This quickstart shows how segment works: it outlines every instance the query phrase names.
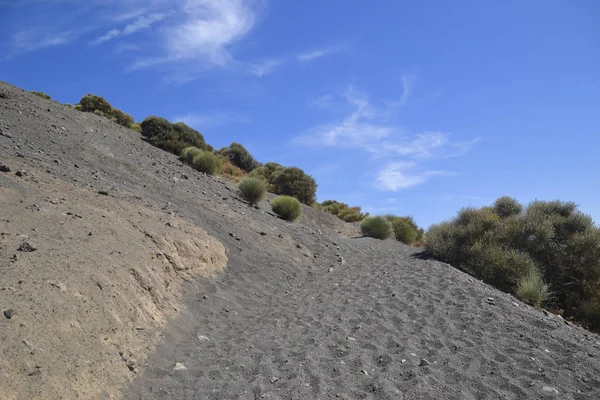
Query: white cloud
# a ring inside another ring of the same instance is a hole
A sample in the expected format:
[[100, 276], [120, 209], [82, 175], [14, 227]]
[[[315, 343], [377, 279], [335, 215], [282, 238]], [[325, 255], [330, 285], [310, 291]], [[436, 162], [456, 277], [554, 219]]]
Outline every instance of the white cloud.
[[167, 29], [164, 46], [169, 58], [177, 60], [188, 60], [193, 59], [200, 60], [206, 63], [223, 66], [231, 61], [231, 56], [228, 47], [245, 36], [252, 28], [256, 21], [256, 12], [251, 1], [235, 0], [186, 0], [183, 4], [179, 21]]
[[119, 37], [130, 35], [140, 30], [148, 28], [157, 23], [173, 15], [173, 12], [165, 12], [163, 13], [155, 13], [139, 17], [133, 22], [125, 26], [122, 30], [116, 29], [112, 29], [110, 30], [102, 36], [91, 42], [91, 44], [101, 44], [116, 38]]
[[217, 112], [210, 114], [195, 114], [191, 113], [183, 116], [179, 116], [172, 118], [172, 121], [177, 122], [182, 122], [198, 129], [203, 129], [204, 127], [231, 124], [235, 123], [242, 124], [250, 123], [250, 119], [243, 115], [235, 115]]
[[[480, 139], [466, 141], [454, 142], [450, 133], [440, 132], [423, 132], [415, 134], [409, 134], [389, 117], [393, 114], [387, 109], [374, 106], [367, 95], [349, 87], [342, 97], [351, 110], [346, 117], [335, 122], [318, 125], [308, 130], [305, 134], [294, 139], [294, 143], [318, 148], [329, 147], [342, 150], [349, 149], [363, 151], [372, 163], [375, 158], [378, 164], [385, 164], [384, 168], [376, 172], [374, 178], [379, 188], [394, 191], [419, 185], [437, 175], [451, 175], [448, 171], [425, 169], [422, 164], [434, 160], [441, 160], [462, 155], [469, 151]], [[318, 105], [322, 103], [329, 105], [333, 102], [333, 96], [325, 96], [310, 103]], [[403, 104], [408, 97], [408, 83], [404, 81]], [[399, 106], [397, 101], [394, 106]], [[370, 169], [365, 164], [365, 169]]]
[[418, 169], [418, 165], [414, 162], [393, 162], [386, 165], [382, 170], [377, 173], [376, 180], [381, 189], [395, 191], [416, 186], [425, 182], [433, 176], [448, 175], [452, 173], [444, 171], [436, 171], [428, 170], [422, 171]]
[[300, 53], [296, 55], [297, 61], [302, 62], [306, 62], [318, 59], [334, 53], [337, 53], [342, 51], [348, 46], [342, 45], [338, 46], [330, 47], [325, 47], [311, 50]]
[[70, 30], [63, 32], [56, 33], [46, 32], [40, 29], [34, 29], [15, 33], [12, 37], [12, 46], [19, 52], [24, 52], [62, 45], [72, 42], [81, 36], [85, 32], [81, 30]]
[[250, 73], [259, 77], [261, 77], [267, 74], [273, 72], [277, 68], [281, 66], [285, 63], [285, 60], [280, 58], [274, 58], [272, 59], [264, 60], [263, 62], [249, 65], [249, 69]]

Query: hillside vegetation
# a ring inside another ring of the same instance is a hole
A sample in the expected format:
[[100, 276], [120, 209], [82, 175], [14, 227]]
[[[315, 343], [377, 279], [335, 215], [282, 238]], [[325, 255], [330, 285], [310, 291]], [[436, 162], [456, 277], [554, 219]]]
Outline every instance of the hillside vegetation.
[[427, 233], [426, 249], [436, 258], [449, 263], [505, 291], [514, 293], [536, 305], [544, 304], [551, 308], [563, 311], [565, 316], [577, 318], [593, 329], [600, 329], [600, 230], [594, 223], [591, 217], [579, 211], [576, 203], [556, 201], [534, 201], [524, 208], [514, 199], [502, 196], [490, 207], [462, 209], [453, 220], [432, 226]]
[[[579, 211], [574, 203], [557, 201], [535, 201], [525, 208], [511, 197], [501, 197], [490, 207], [461, 209], [455, 219], [431, 226], [427, 233], [417, 225], [411, 216], [388, 215], [371, 217], [358, 207], [334, 200], [316, 201], [317, 181], [300, 168], [272, 162], [263, 164], [255, 159], [242, 144], [234, 143], [217, 150], [207, 143], [201, 133], [181, 122], [171, 122], [162, 117], [150, 116], [137, 125], [131, 116], [113, 107], [102, 97], [89, 94], [81, 98], [75, 109], [105, 117], [121, 125], [141, 133], [144, 139], [154, 146], [180, 156], [180, 160], [197, 170], [210, 175], [217, 174], [237, 182], [243, 181], [244, 177], [254, 178], [250, 186], [257, 193], [249, 194], [250, 181], [239, 188], [250, 203], [260, 201], [262, 186], [255, 181], [261, 181], [268, 192], [282, 196], [289, 212], [292, 203], [287, 197], [294, 198], [304, 204], [333, 215], [347, 222], [363, 222], [363, 235], [384, 239], [389, 237], [412, 246], [424, 246], [431, 256], [464, 270], [498, 288], [511, 293], [536, 306], [545, 306], [582, 322], [591, 329], [600, 329], [600, 231], [590, 217]], [[51, 97], [41, 92], [30, 92], [45, 99]], [[296, 217], [293, 211], [289, 218], [292, 222]]]

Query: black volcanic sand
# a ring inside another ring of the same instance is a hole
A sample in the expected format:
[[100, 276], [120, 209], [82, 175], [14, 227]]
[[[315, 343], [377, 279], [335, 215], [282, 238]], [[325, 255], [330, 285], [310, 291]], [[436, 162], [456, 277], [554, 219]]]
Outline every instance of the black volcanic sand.
[[176, 157], [144, 143], [138, 134], [92, 114], [83, 114], [54, 102], [46, 101], [5, 84], [0, 86], [7, 99], [0, 98], [0, 129], [11, 137], [0, 135], [0, 162], [27, 162], [77, 186], [160, 211], [184, 217], [221, 241], [228, 251], [229, 262], [226, 271], [215, 278], [189, 282], [185, 290], [187, 308], [164, 330], [164, 341], [126, 391], [126, 399], [425, 399], [600, 399], [600, 337], [555, 316], [533, 308], [443, 263], [424, 259], [417, 250], [396, 242], [357, 237], [356, 227], [304, 206], [302, 218], [292, 225], [273, 216], [267, 201], [257, 209], [240, 200], [233, 183], [200, 174], [179, 162]]

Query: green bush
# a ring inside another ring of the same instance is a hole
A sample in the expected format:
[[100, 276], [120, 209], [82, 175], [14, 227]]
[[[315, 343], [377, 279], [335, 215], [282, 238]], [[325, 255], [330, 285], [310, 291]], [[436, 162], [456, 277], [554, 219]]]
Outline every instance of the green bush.
[[295, 167], [287, 167], [280, 171], [274, 173], [271, 177], [270, 182], [273, 188], [274, 193], [294, 197], [302, 203], [309, 205], [315, 202], [317, 185], [314, 179], [305, 173], [302, 169]]
[[250, 177], [246, 177], [239, 183], [238, 187], [243, 197], [252, 204], [257, 204], [264, 199], [266, 192], [266, 186], [263, 180], [256, 178]]
[[31, 91], [29, 92], [44, 99], [49, 100], [52, 98], [48, 95], [42, 92], [36, 91]]
[[205, 142], [202, 134], [186, 125], [180, 122], [173, 124], [162, 117], [151, 116], [144, 119], [140, 124], [142, 136], [144, 136], [148, 142], [157, 147], [177, 155], [180, 155], [183, 149], [190, 146], [196, 147], [202, 150], [212, 152], [213, 148]]
[[285, 167], [277, 163], [271, 162], [254, 169], [248, 176], [264, 179], [268, 186], [268, 191], [276, 194], [294, 197], [306, 205], [311, 205], [315, 203], [316, 199], [316, 193], [317, 185], [314, 179], [305, 173], [302, 169], [295, 167]]
[[315, 203], [315, 208], [321, 211], [323, 211], [336, 216], [341, 219], [347, 222], [358, 222], [363, 220], [369, 213], [363, 214], [360, 207], [349, 207], [347, 204], [333, 200], [327, 200], [320, 203]]
[[524, 277], [536, 270], [536, 265], [529, 255], [513, 249], [505, 249], [493, 243], [488, 243], [483, 241], [475, 244], [472, 248], [472, 256], [464, 266], [467, 270], [475, 276], [480, 278], [485, 282], [493, 285], [503, 290], [508, 291], [515, 288], [518, 282]]
[[415, 242], [418, 236], [418, 231], [415, 229], [405, 220], [399, 218], [391, 222], [392, 226], [396, 240], [402, 242], [406, 244], [411, 245]]
[[240, 144], [234, 142], [228, 147], [221, 148], [217, 154], [223, 157], [234, 165], [245, 171], [249, 173], [259, 167], [260, 167], [260, 163], [254, 159], [254, 157]]
[[136, 132], [141, 133], [142, 131], [142, 129], [140, 125], [136, 123], [133, 123], [129, 128]]
[[136, 125], [132, 116], [112, 107], [111, 104], [102, 97], [91, 94], [89, 94], [80, 98], [80, 102], [74, 108], [80, 111], [93, 113], [99, 116], [105, 117], [117, 123], [122, 126], [134, 129], [132, 128]]
[[201, 151], [199, 154], [195, 155], [193, 159], [191, 164], [193, 168], [201, 172], [211, 175], [218, 174], [220, 167], [220, 161], [217, 156], [212, 153], [208, 151]]
[[281, 218], [288, 221], [293, 221], [300, 217], [301, 213], [301, 203], [295, 198], [286, 195], [282, 195], [277, 197], [271, 202], [272, 210]]
[[581, 317], [582, 305], [600, 299], [600, 229], [594, 223], [591, 217], [579, 211], [576, 203], [556, 201], [533, 201], [523, 211], [513, 199], [504, 197], [497, 200], [493, 206], [479, 209], [469, 208], [461, 210], [455, 218], [450, 221], [432, 226], [427, 233], [426, 249], [433, 257], [463, 269], [503, 290], [515, 293], [520, 296], [536, 282], [531, 274], [538, 273], [541, 282], [553, 289], [552, 298], [555, 306], [564, 310], [566, 316]]
[[[277, 163], [273, 162], [268, 162], [266, 164], [256, 168], [251, 172], [247, 175], [249, 176], [263, 179], [269, 186], [273, 175], [277, 172], [279, 172], [285, 169], [285, 167]], [[269, 187], [267, 191], [274, 192], [273, 188]]]
[[203, 150], [193, 146], [188, 146], [182, 150], [180, 156], [180, 160], [186, 163], [191, 164], [192, 164], [193, 160], [197, 155], [201, 154]]
[[423, 244], [424, 236], [424, 230], [417, 225], [413, 217], [410, 216], [400, 217], [392, 215], [385, 216], [392, 225], [394, 235], [397, 240], [409, 245]]
[[551, 294], [549, 285], [545, 283], [540, 273], [536, 271], [533, 271], [520, 279], [517, 284], [516, 293], [519, 298], [525, 302], [536, 307], [538, 307], [549, 298]]
[[493, 206], [494, 212], [502, 219], [514, 216], [517, 216], [521, 214], [523, 209], [522, 205], [516, 200], [508, 196], [504, 196], [497, 199]]
[[384, 216], [369, 216], [362, 221], [360, 225], [361, 231], [364, 236], [372, 237], [383, 240], [388, 238], [392, 236], [393, 232], [392, 225]]
[[578, 316], [584, 323], [588, 328], [596, 331], [600, 331], [600, 301], [595, 299], [593, 300], [587, 300], [582, 303], [579, 308], [578, 312]]

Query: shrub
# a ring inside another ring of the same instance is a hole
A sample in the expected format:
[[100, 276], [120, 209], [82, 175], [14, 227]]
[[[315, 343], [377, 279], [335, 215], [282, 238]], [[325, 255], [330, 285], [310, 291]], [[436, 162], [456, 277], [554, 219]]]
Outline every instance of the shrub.
[[287, 167], [282, 170], [275, 172], [270, 178], [269, 182], [271, 183], [274, 193], [294, 197], [303, 203], [309, 205], [315, 202], [317, 185], [314, 179], [305, 173], [302, 169], [295, 167]]
[[36, 91], [31, 91], [29, 92], [44, 99], [49, 100], [52, 98], [48, 95], [42, 92]]
[[182, 150], [180, 156], [180, 160], [186, 163], [191, 164], [192, 164], [193, 159], [198, 155], [202, 153], [202, 150], [196, 147], [192, 146], [188, 146]]
[[129, 128], [136, 132], [141, 133], [142, 131], [142, 129], [140, 125], [136, 123], [133, 123]]
[[217, 174], [219, 172], [220, 162], [217, 156], [208, 151], [201, 151], [199, 154], [195, 155], [193, 159], [191, 164], [193, 168], [201, 172], [211, 175]]
[[383, 216], [369, 216], [362, 221], [360, 225], [362, 233], [365, 236], [371, 237], [383, 240], [388, 238], [392, 236], [393, 232], [391, 223]]
[[414, 243], [418, 236], [418, 231], [414, 228], [405, 220], [399, 218], [392, 221], [392, 226], [396, 240], [404, 243], [410, 245]]
[[553, 288], [552, 298], [557, 307], [564, 309], [565, 315], [582, 318], [583, 304], [590, 310], [594, 308], [588, 304], [600, 300], [600, 230], [594, 223], [591, 217], [579, 211], [574, 202], [548, 201], [533, 201], [524, 210], [511, 198], [499, 198], [492, 208], [485, 207], [480, 209], [469, 208], [461, 210], [455, 218], [448, 222], [432, 226], [427, 233], [426, 248], [433, 257], [464, 269], [503, 290], [513, 292], [520, 296], [527, 291], [533, 291], [536, 281], [534, 274], [538, 274], [539, 282], [538, 289], [546, 285]]
[[246, 177], [239, 183], [238, 187], [243, 197], [252, 204], [256, 204], [263, 200], [265, 196], [266, 192], [266, 186], [263, 180], [256, 178], [250, 177]]
[[299, 201], [295, 198], [286, 195], [282, 195], [274, 199], [271, 203], [273, 212], [274, 212], [281, 218], [288, 221], [293, 221], [300, 217], [301, 213], [301, 205]]
[[550, 297], [550, 287], [544, 281], [540, 273], [536, 271], [532, 271], [527, 275], [523, 277], [518, 281], [517, 286], [516, 293], [519, 298], [525, 302], [536, 307], [538, 307]]
[[[285, 169], [285, 167], [277, 163], [273, 162], [269, 162], [264, 165], [259, 167], [258, 167], [248, 174], [249, 176], [263, 179], [266, 183], [270, 185], [271, 179], [274, 174], [281, 171]], [[269, 186], [268, 190], [271, 192], [274, 192], [273, 188]]]
[[502, 219], [507, 218], [512, 216], [516, 216], [520, 215], [523, 209], [522, 205], [516, 200], [508, 196], [504, 196], [497, 199], [493, 206], [494, 212]]
[[319, 210], [324, 211], [330, 214], [334, 215], [343, 220], [347, 222], [358, 222], [363, 220], [369, 213], [363, 214], [360, 207], [349, 207], [347, 204], [333, 200], [325, 200], [321, 204], [317, 203], [315, 204], [315, 208]]
[[579, 318], [583, 321], [588, 328], [596, 331], [600, 330], [600, 301], [596, 299], [584, 301], [579, 307], [578, 314]]
[[475, 244], [472, 249], [472, 257], [467, 261], [465, 266], [468, 271], [485, 282], [493, 285], [505, 291], [509, 291], [515, 288], [519, 280], [536, 270], [536, 266], [532, 259], [525, 253], [512, 249], [505, 249], [493, 243], [487, 243], [482, 241]]
[[227, 161], [220, 158], [220, 164], [221, 162], [220, 171], [220, 175], [226, 178], [234, 181], [239, 183], [246, 174], [243, 170]]
[[221, 156], [229, 161], [234, 165], [247, 172], [250, 172], [259, 167], [260, 163], [254, 159], [254, 157], [240, 144], [234, 142], [228, 147], [221, 148], [218, 152], [218, 155]]
[[102, 97], [91, 94], [89, 94], [80, 98], [80, 102], [75, 107], [75, 109], [85, 112], [90, 112], [100, 116], [105, 117], [115, 122], [124, 127], [131, 128], [136, 125], [132, 116], [112, 107], [111, 104]]
[[202, 150], [212, 152], [212, 147], [205, 143], [203, 135], [183, 123], [179, 122], [174, 124], [163, 118], [154, 116], [151, 116], [144, 119], [140, 125], [142, 134], [148, 142], [157, 147], [180, 156], [182, 150], [187, 147], [192, 146], [196, 147]]

